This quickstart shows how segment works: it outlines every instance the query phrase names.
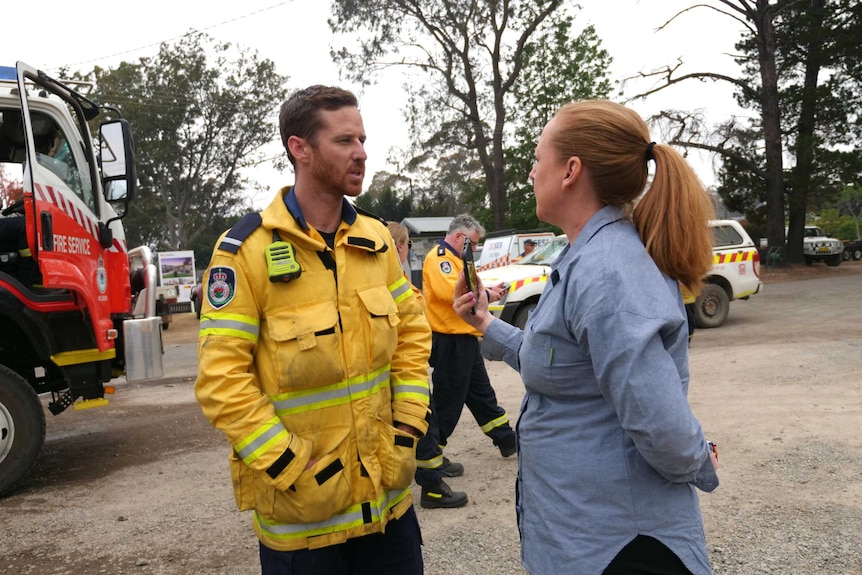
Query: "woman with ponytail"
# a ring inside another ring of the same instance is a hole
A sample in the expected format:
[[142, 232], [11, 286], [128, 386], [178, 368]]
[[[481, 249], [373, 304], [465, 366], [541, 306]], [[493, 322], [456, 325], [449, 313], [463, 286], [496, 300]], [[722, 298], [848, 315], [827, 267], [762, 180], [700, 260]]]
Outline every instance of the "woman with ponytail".
[[[693, 171], [673, 148], [652, 142], [647, 125], [636, 112], [605, 100], [570, 103], [562, 107], [541, 133], [531, 174], [539, 219], [562, 228], [570, 244], [557, 260], [540, 300], [523, 331], [489, 315], [483, 289], [478, 300], [458, 282], [453, 305], [461, 317], [484, 333], [483, 352], [488, 359], [504, 360], [521, 374], [526, 390], [518, 425], [519, 463], [516, 510], [522, 543], [522, 564], [533, 575], [576, 573], [586, 575], [711, 573], [696, 489], [710, 492], [718, 486], [717, 459], [688, 403], [688, 328], [680, 286], [696, 294], [713, 260], [708, 222], [713, 215], [712, 204]], [[655, 164], [653, 181], [648, 185], [648, 164]]]

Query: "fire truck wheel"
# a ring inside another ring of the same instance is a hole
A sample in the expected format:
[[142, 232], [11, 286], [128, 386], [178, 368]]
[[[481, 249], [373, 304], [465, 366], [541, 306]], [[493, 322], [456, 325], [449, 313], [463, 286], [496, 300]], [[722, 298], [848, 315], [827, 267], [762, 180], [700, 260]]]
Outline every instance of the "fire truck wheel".
[[729, 297], [723, 288], [715, 284], [705, 284], [702, 289], [695, 303], [695, 314], [697, 327], [704, 328], [710, 328], [719, 327], [725, 320], [728, 314], [729, 308]]
[[22, 377], [4, 366], [0, 366], [0, 497], [8, 493], [31, 472], [36, 463], [45, 440], [46, 426], [44, 410], [36, 393]]

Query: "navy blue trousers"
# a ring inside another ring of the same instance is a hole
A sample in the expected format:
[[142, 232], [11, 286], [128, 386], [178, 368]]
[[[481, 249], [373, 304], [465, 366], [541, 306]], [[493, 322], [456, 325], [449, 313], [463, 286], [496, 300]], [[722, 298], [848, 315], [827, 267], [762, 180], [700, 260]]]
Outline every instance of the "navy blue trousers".
[[422, 461], [426, 462], [435, 461], [440, 464], [431, 468], [418, 466], [414, 476], [416, 483], [422, 487], [433, 487], [437, 485], [442, 478], [442, 450], [440, 446], [440, 438], [437, 420], [437, 415], [433, 395], [429, 402], [429, 407], [431, 411], [428, 430], [425, 435], [421, 437], [417, 444], [416, 458], [418, 462]]
[[465, 404], [477, 423], [496, 445], [514, 436], [514, 432], [510, 425], [505, 411], [498, 405], [495, 392], [490, 382], [481, 353], [479, 338], [471, 335], [433, 333], [430, 364], [433, 368], [432, 377], [432, 393], [434, 405], [437, 409], [437, 423], [439, 431], [439, 444], [445, 446], [459, 420]]
[[421, 547], [421, 532], [413, 506], [400, 519], [387, 523], [385, 533], [372, 534], [348, 540], [341, 544], [311, 550], [307, 549], [289, 552], [275, 551], [260, 544], [261, 575], [423, 575], [424, 569]]

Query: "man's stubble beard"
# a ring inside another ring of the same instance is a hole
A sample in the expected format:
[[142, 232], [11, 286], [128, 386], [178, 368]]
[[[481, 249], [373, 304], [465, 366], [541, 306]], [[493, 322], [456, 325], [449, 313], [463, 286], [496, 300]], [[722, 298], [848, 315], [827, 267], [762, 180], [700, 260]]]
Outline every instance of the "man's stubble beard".
[[[346, 174], [341, 173], [339, 169], [330, 161], [318, 154], [318, 161], [313, 165], [312, 174], [317, 182], [326, 188], [335, 192], [342, 196], [346, 196], [355, 197], [360, 195], [362, 188], [361, 183], [358, 190], [354, 190], [346, 184], [344, 180]], [[363, 168], [363, 182], [364, 180], [364, 166], [360, 163], [357, 167]]]

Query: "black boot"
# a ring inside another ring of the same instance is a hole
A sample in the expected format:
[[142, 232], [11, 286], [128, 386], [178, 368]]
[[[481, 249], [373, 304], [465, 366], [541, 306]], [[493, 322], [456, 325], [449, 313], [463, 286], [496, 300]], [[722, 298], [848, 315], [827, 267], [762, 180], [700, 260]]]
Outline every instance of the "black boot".
[[501, 454], [505, 459], [513, 455], [517, 452], [516, 436], [514, 432], [508, 436], [497, 444]]
[[443, 463], [440, 469], [444, 477], [457, 477], [462, 476], [464, 472], [464, 468], [462, 464], [455, 462], [451, 461], [443, 455]]
[[463, 492], [453, 492], [449, 486], [441, 479], [438, 484], [430, 488], [422, 487], [420, 503], [421, 507], [426, 508], [455, 508], [462, 507], [467, 504], [468, 500], [467, 494]]

